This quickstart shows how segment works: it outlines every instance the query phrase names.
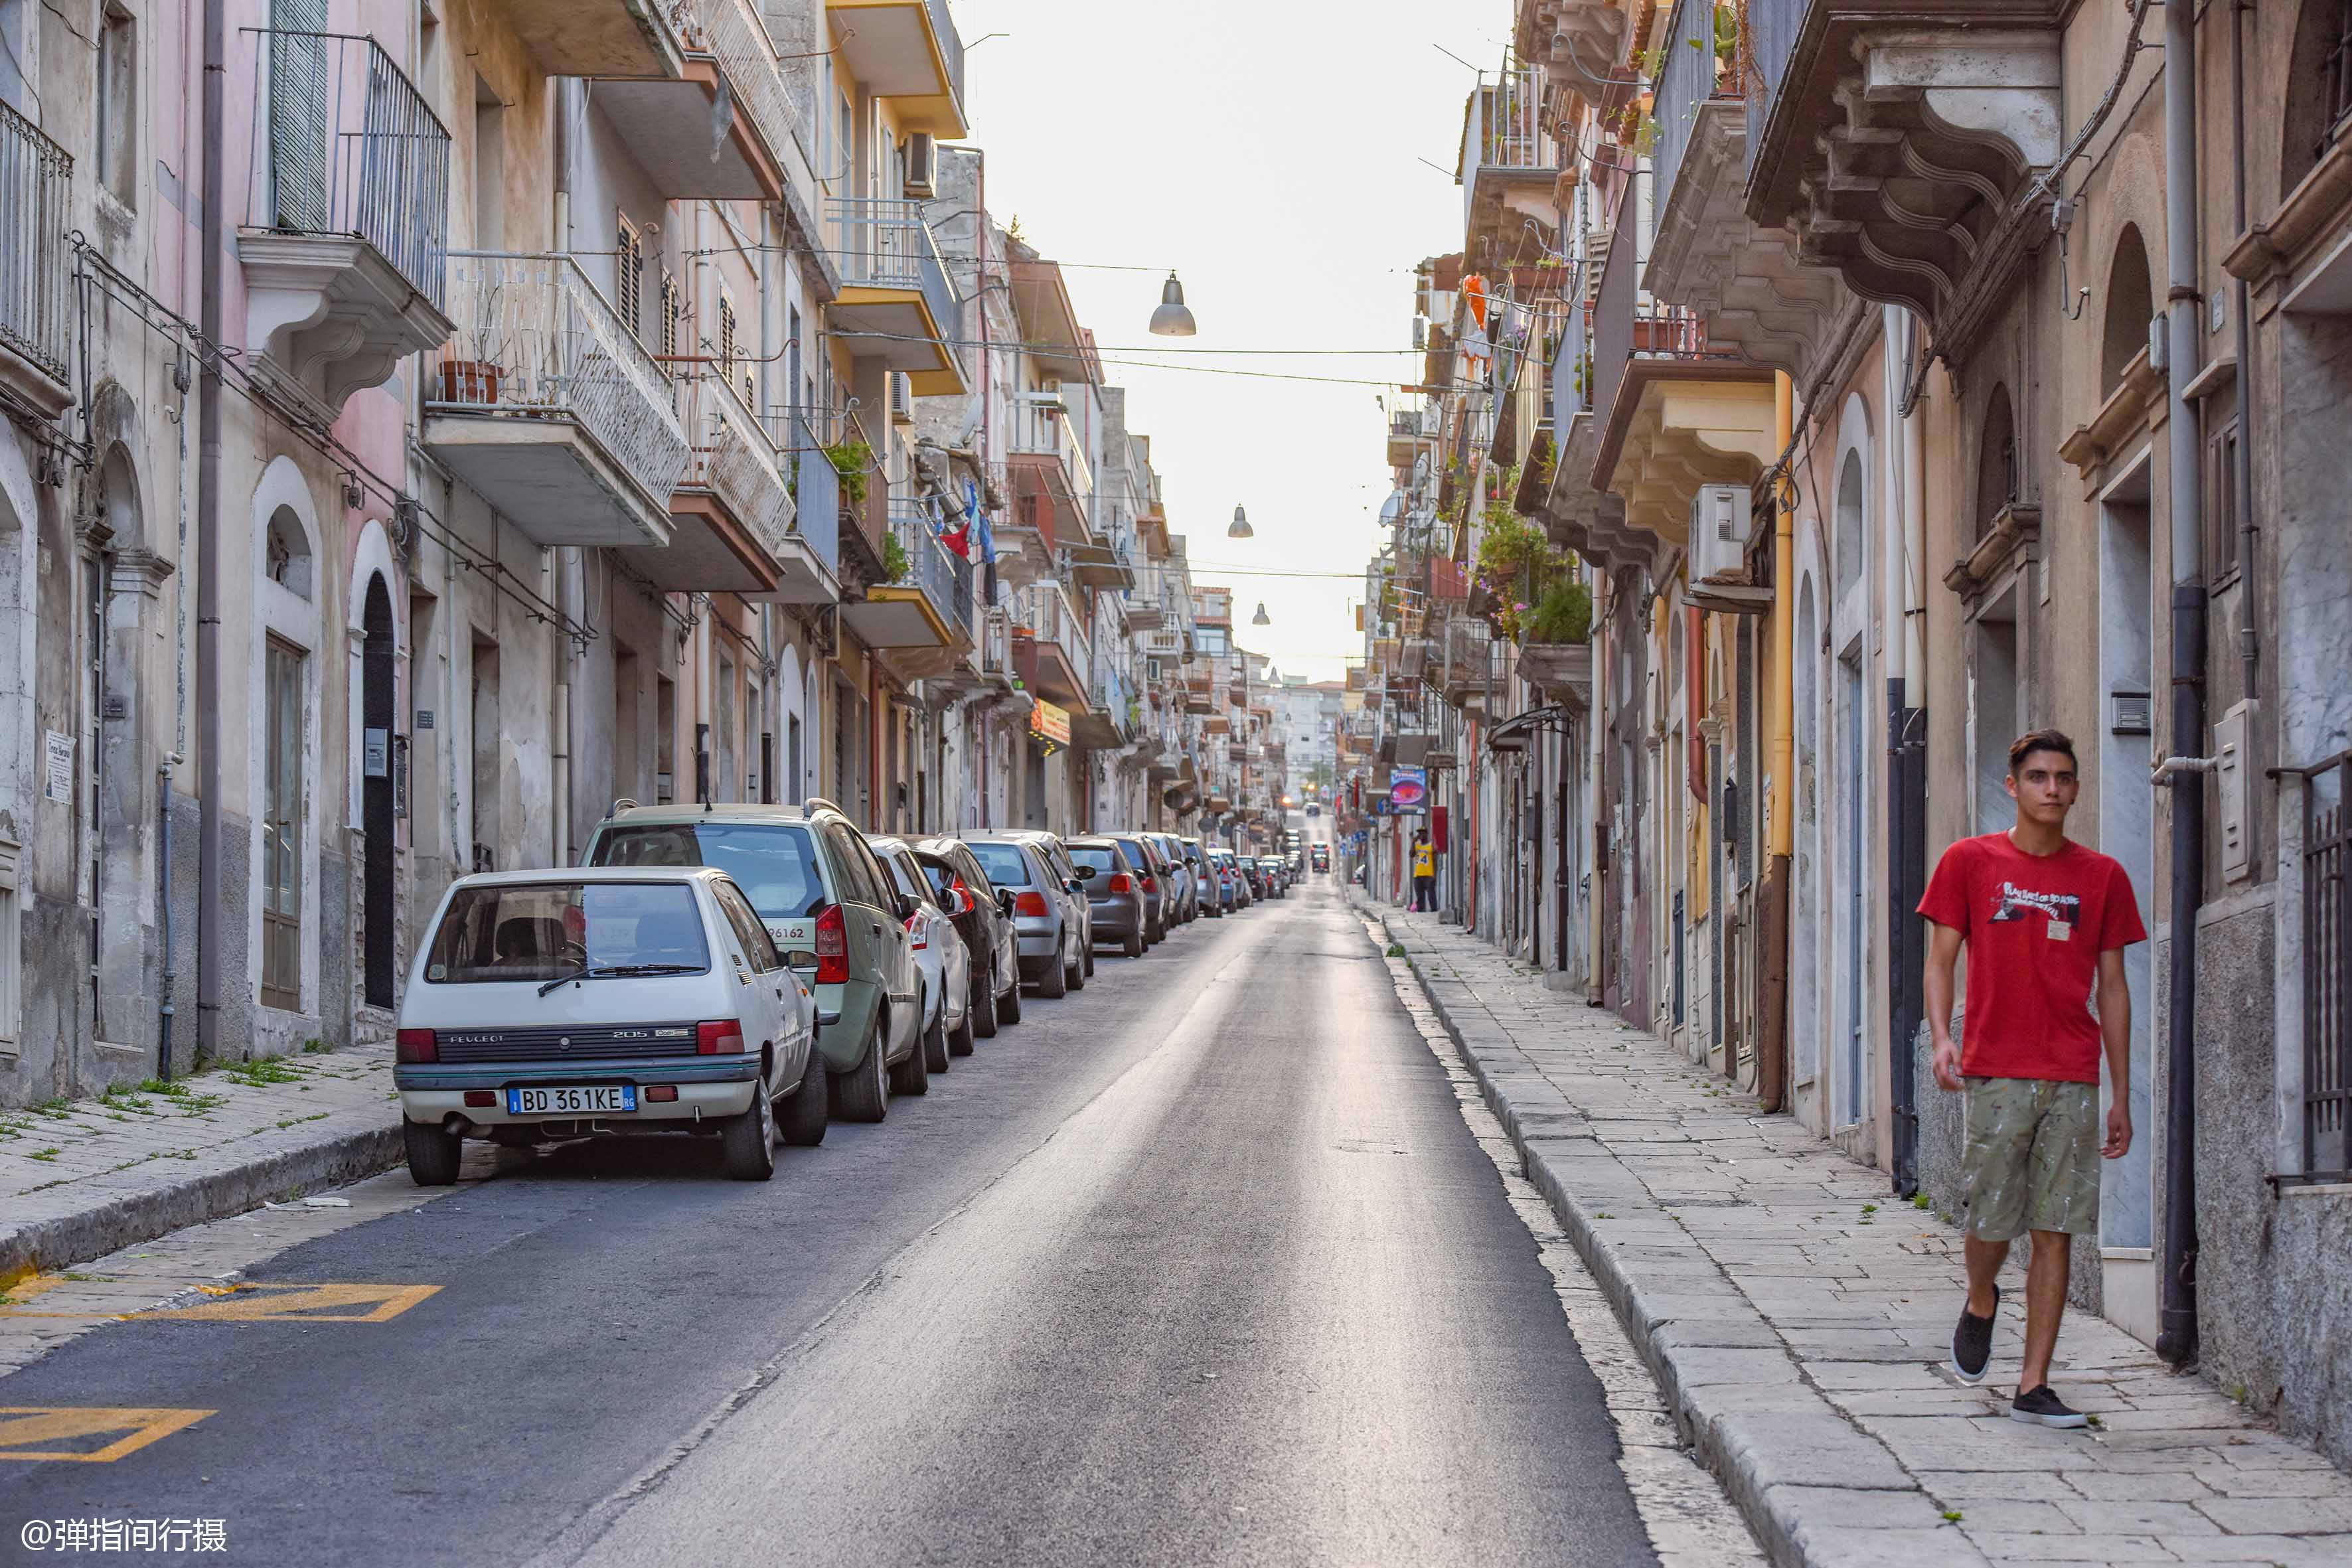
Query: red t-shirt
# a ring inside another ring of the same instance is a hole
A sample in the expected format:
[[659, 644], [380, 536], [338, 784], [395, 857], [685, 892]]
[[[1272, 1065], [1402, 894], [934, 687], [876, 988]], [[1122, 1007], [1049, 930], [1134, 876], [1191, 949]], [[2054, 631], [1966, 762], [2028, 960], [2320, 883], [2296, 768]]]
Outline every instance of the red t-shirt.
[[1940, 858], [1916, 912], [1963, 935], [1969, 953], [1961, 1069], [1965, 1076], [2099, 1083], [2101, 1047], [2099, 1023], [2090, 1010], [2100, 953], [2147, 940], [2127, 874], [2116, 860], [2070, 841], [2047, 858], [2027, 855], [2003, 832], [1955, 841]]

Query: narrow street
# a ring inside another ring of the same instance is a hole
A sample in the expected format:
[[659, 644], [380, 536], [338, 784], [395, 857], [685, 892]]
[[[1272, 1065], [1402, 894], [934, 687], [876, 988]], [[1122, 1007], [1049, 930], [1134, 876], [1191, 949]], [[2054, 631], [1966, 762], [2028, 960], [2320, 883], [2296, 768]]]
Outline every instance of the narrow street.
[[1656, 1563], [1619, 1463], [1616, 1430], [1530, 1236], [1357, 918], [1323, 877], [1282, 900], [1187, 929], [1142, 961], [1102, 960], [1097, 982], [992, 1040], [877, 1127], [834, 1126], [821, 1149], [790, 1152], [764, 1186], [724, 1182], [707, 1144], [573, 1144], [530, 1155], [469, 1150], [466, 1182], [445, 1197], [413, 1192], [415, 1205], [293, 1247], [247, 1269], [247, 1280], [438, 1287], [383, 1321], [137, 1321], [100, 1325], [0, 1381], [0, 1406], [207, 1410], [208, 1415], [106, 1466], [0, 1462], [0, 1515], [16, 1520], [122, 1512], [226, 1519], [233, 1563], [410, 1562], [1207, 1563]]

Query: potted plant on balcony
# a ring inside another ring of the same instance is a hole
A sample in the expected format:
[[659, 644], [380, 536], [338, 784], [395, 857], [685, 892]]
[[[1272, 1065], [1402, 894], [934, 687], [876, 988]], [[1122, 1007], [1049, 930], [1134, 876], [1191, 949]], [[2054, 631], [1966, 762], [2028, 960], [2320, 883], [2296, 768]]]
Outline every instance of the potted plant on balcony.
[[440, 363], [441, 401], [446, 404], [488, 405], [499, 403], [504, 367], [494, 361], [445, 359]]
[[1589, 587], [1572, 576], [1559, 576], [1549, 584], [1528, 618], [1519, 659], [1519, 674], [1530, 682], [1554, 690], [1589, 691], [1591, 670], [1591, 636], [1592, 606]]
[[867, 484], [873, 458], [872, 448], [863, 440], [853, 437], [824, 447], [823, 451], [839, 475], [841, 498], [845, 507], [863, 506], [867, 495]]
[[897, 536], [893, 534], [885, 536], [883, 552], [884, 582], [889, 585], [905, 582], [911, 570], [911, 563], [908, 553]]

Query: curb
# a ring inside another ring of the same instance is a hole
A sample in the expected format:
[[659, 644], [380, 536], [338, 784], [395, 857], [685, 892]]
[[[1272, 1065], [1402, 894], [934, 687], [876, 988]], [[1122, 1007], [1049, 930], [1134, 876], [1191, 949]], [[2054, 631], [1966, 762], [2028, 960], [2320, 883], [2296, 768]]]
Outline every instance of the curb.
[[1659, 1385], [1681, 1438], [1722, 1486], [1778, 1568], [1855, 1568], [1899, 1561], [1910, 1568], [1977, 1567], [1989, 1562], [1967, 1537], [1945, 1524], [1936, 1506], [1883, 1444], [1861, 1430], [1811, 1386], [1772, 1328], [1716, 1267], [1650, 1265], [1638, 1277], [1619, 1248], [1687, 1238], [1618, 1157], [1597, 1139], [1582, 1111], [1533, 1068], [1490, 1022], [1463, 1024], [1450, 1005], [1473, 998], [1467, 984], [1432, 978], [1410, 932], [1391, 924], [1386, 910], [1351, 896], [1356, 910], [1378, 922], [1390, 944], [1405, 948], [1404, 962], [1521, 1159], [1525, 1175], [1538, 1188]]
[[193, 1225], [230, 1217], [290, 1195], [294, 1189], [348, 1184], [400, 1165], [405, 1156], [397, 1120], [376, 1125], [313, 1132], [311, 1137], [205, 1170], [169, 1185], [108, 1194], [73, 1212], [18, 1222], [0, 1220], [0, 1281], [69, 1268]]

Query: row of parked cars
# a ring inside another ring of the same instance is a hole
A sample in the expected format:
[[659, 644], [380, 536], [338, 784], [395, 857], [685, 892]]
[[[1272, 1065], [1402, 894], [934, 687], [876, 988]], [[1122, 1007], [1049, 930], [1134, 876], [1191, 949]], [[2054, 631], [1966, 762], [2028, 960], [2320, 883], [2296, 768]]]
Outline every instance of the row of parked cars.
[[450, 885], [415, 963], [398, 1022], [395, 1070], [409, 1171], [422, 1186], [455, 1182], [467, 1138], [519, 1146], [602, 1133], [674, 1131], [717, 1137], [730, 1176], [764, 1181], [773, 1171], [777, 1144], [818, 1144], [830, 1120], [882, 1121], [893, 1094], [922, 1095], [929, 1077], [1022, 1017], [1024, 989], [1052, 998], [1085, 987], [1100, 946], [1139, 957], [1178, 926], [1286, 895], [1297, 871], [1286, 860], [1244, 856], [1191, 838], [1150, 831], [1072, 837], [1029, 830], [919, 838], [863, 835], [834, 803], [814, 798], [803, 805], [619, 806], [596, 827], [579, 868], [476, 874]]

